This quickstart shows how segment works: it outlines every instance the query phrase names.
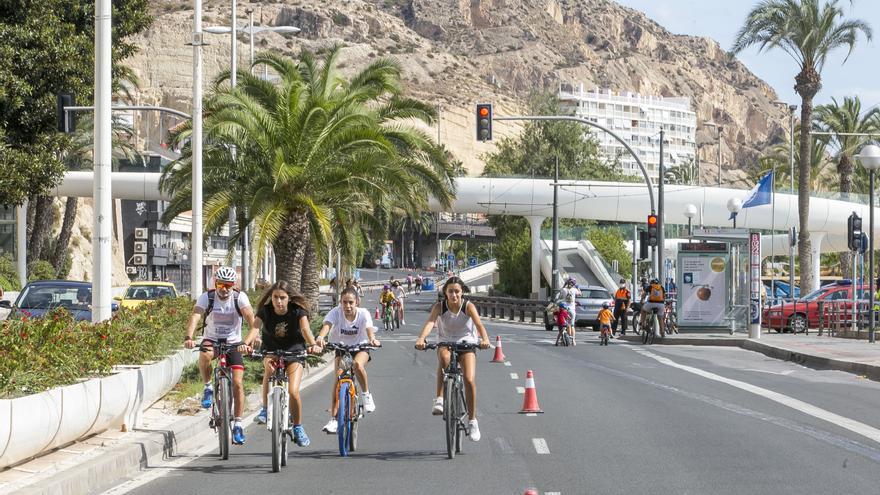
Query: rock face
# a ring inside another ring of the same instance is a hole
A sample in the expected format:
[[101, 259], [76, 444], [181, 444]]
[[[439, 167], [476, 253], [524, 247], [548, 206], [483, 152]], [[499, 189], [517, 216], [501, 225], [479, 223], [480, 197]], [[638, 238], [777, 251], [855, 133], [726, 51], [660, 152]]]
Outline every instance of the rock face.
[[[787, 110], [770, 103], [777, 98], [772, 89], [724, 51], [713, 39], [672, 34], [639, 12], [606, 0], [383, 0], [379, 3], [360, 0], [291, 0], [287, 2], [239, 2], [240, 23], [246, 24], [245, 8], [255, 9], [255, 23], [298, 26], [303, 31], [294, 37], [269, 32], [257, 34], [256, 50], [273, 49], [295, 56], [303, 48], [317, 52], [335, 43], [344, 43], [343, 66], [350, 72], [381, 56], [394, 57], [403, 65], [407, 93], [440, 106], [439, 139], [476, 175], [482, 170], [481, 156], [495, 145], [475, 142], [474, 104], [480, 101], [494, 102], [497, 115], [524, 111], [529, 93], [536, 90], [556, 90], [564, 83], [651, 95], [690, 97], [698, 117], [699, 158], [715, 170], [717, 131], [700, 125], [711, 120], [725, 126], [722, 150], [725, 173], [730, 180], [742, 175], [741, 169], [755, 166], [757, 152], [784, 135], [787, 125]], [[141, 51], [126, 62], [141, 77], [141, 103], [161, 104], [189, 111], [192, 90], [190, 34], [193, 26], [191, 2], [181, 0], [153, 1], [157, 21], [137, 42]], [[205, 35], [211, 44], [204, 49], [205, 87], [230, 62], [228, 37]], [[229, 25], [229, 1], [208, 0], [203, 15], [204, 25]], [[518, 133], [519, 125], [498, 122], [494, 130], [498, 138]], [[241, 36], [238, 44], [240, 67], [248, 65], [248, 37]], [[142, 129], [155, 138], [161, 127], [149, 120]]]

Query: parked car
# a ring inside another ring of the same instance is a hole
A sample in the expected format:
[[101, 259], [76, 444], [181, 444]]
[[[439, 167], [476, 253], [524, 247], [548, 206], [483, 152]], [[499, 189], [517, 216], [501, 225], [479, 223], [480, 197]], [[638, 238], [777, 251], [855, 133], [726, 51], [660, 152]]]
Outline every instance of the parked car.
[[[10, 319], [25, 317], [32, 318], [40, 318], [52, 309], [61, 308], [67, 309], [77, 321], [91, 321], [91, 300], [92, 284], [88, 282], [60, 280], [42, 280], [28, 283], [19, 294], [14, 304], [10, 306]], [[118, 310], [118, 303], [112, 302], [112, 311]], [[1, 301], [0, 306], [7, 306], [9, 301]]]
[[612, 309], [614, 305], [614, 301], [611, 294], [603, 287], [599, 286], [580, 286], [581, 295], [576, 300], [576, 316], [575, 325], [578, 327], [592, 326], [595, 331], [599, 331], [598, 315], [603, 303], [608, 303]]
[[146, 302], [166, 297], [170, 297], [174, 298], [179, 296], [173, 283], [168, 282], [148, 281], [133, 282], [128, 288], [123, 296], [114, 299], [119, 301], [121, 307], [126, 308], [136, 307]]
[[[809, 294], [792, 302], [785, 302], [769, 306], [763, 310], [762, 319], [762, 326], [781, 332], [785, 330], [801, 333], [806, 331], [808, 325], [817, 328], [820, 324], [819, 302], [829, 303], [836, 302], [839, 308], [845, 310], [852, 310], [852, 301], [854, 284], [849, 280], [841, 280], [824, 286]], [[857, 291], [858, 299], [869, 299], [869, 286], [858, 286]], [[838, 316], [839, 319], [845, 316]]]

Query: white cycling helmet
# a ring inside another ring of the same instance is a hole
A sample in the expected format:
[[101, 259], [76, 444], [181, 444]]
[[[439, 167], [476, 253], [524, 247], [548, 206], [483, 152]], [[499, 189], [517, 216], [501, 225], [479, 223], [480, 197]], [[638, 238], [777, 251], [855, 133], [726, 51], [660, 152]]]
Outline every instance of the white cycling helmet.
[[233, 268], [224, 266], [219, 269], [215, 274], [215, 281], [222, 282], [235, 283], [237, 279], [237, 275], [235, 270]]

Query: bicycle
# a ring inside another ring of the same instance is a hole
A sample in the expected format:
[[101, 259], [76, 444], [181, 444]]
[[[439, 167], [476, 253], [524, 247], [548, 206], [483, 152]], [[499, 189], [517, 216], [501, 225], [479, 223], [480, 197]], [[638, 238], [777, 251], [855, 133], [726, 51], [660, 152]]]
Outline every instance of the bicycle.
[[394, 329], [394, 316], [393, 316], [395, 312], [392, 303], [386, 303], [383, 310], [383, 314], [382, 318], [384, 331], [392, 332]]
[[609, 336], [611, 333], [611, 327], [607, 325], [602, 325], [600, 332], [600, 345], [604, 345], [607, 346], [609, 342]]
[[630, 306], [633, 312], [632, 319], [632, 323], [631, 327], [635, 335], [641, 335], [640, 319], [640, 315], [642, 304], [638, 302], [633, 302]]
[[[211, 416], [209, 420], [209, 427], [213, 429], [218, 433], [219, 447], [219, 454], [222, 460], [228, 460], [232, 425], [232, 373], [227, 364], [227, 355], [229, 351], [237, 348], [239, 344], [227, 345], [227, 339], [218, 339], [213, 345], [218, 356], [218, 365], [214, 367], [213, 382], [215, 397], [212, 403]], [[201, 348], [196, 350], [201, 353]]]
[[449, 459], [453, 459], [456, 453], [460, 453], [462, 449], [462, 431], [467, 432], [469, 416], [465, 396], [462, 370], [458, 360], [459, 353], [481, 348], [478, 344], [456, 343], [430, 343], [425, 345], [425, 350], [445, 347], [450, 350], [450, 364], [444, 369], [443, 408], [443, 417], [445, 424], [447, 455]]
[[342, 351], [342, 368], [337, 371], [336, 398], [337, 433], [340, 456], [346, 457], [357, 449], [357, 438], [358, 420], [364, 417], [364, 406], [361, 402], [358, 385], [353, 373], [353, 354], [361, 350], [371, 350], [379, 347], [365, 344], [347, 346], [340, 344], [329, 343], [325, 345], [325, 349]]
[[659, 323], [658, 318], [659, 310], [656, 308], [652, 308], [648, 314], [648, 318], [643, 331], [643, 344], [649, 345], [653, 343], [658, 330]]
[[270, 362], [273, 370], [269, 378], [269, 399], [266, 412], [267, 416], [266, 426], [271, 434], [272, 472], [279, 472], [282, 467], [287, 465], [288, 453], [288, 440], [292, 440], [292, 435], [289, 414], [289, 396], [287, 366], [295, 361], [301, 362], [307, 357], [307, 352], [270, 351], [254, 352], [250, 357], [261, 360], [265, 356], [273, 357]]
[[664, 324], [665, 334], [675, 334], [679, 333], [678, 328], [677, 322], [677, 318], [674, 307], [671, 303], [667, 302], [664, 308]]
[[561, 345], [565, 347], [571, 345], [571, 336], [568, 334], [566, 326], [562, 325], [563, 326], [559, 326], [559, 329], [555, 345], [557, 346]]

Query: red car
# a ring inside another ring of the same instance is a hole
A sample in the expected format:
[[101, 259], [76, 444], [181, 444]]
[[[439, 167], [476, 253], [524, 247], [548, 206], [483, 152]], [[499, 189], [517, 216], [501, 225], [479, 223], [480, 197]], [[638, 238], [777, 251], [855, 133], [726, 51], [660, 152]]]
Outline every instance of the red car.
[[[761, 326], [779, 331], [788, 330], [798, 333], [802, 333], [809, 327], [815, 328], [820, 326], [820, 303], [822, 301], [825, 313], [821, 317], [824, 322], [831, 320], [842, 320], [849, 321], [851, 317], [847, 313], [852, 311], [853, 284], [848, 280], [842, 280], [823, 287], [793, 302], [786, 302], [769, 306], [763, 310]], [[859, 286], [857, 293], [859, 299], [867, 300], [869, 295], [869, 286]]]

